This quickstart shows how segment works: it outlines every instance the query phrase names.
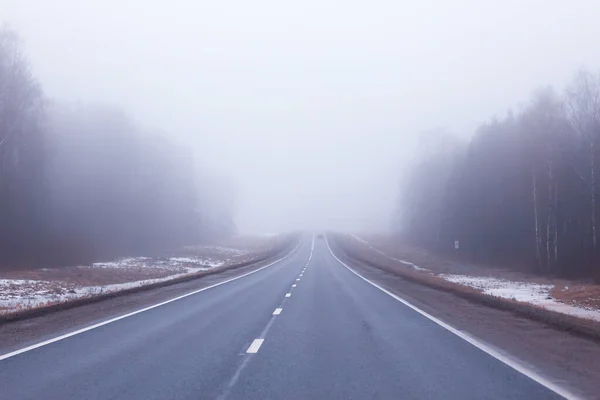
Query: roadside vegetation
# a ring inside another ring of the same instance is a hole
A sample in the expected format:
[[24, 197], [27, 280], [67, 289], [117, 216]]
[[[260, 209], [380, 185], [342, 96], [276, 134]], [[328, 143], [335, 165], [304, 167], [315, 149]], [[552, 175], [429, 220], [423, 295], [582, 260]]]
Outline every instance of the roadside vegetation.
[[576, 74], [566, 88], [560, 92], [548, 87], [536, 91], [529, 102], [515, 111], [510, 111], [481, 125], [470, 141], [464, 141], [441, 130], [430, 131], [422, 135], [421, 146], [410, 170], [402, 179], [394, 228], [397, 243], [409, 243], [422, 249], [466, 261], [537, 273], [542, 275], [600, 280], [600, 73], [583, 69]]
[[164, 133], [144, 127], [114, 105], [88, 105], [80, 101], [70, 104], [56, 101], [44, 95], [43, 89], [36, 80], [18, 35], [6, 26], [0, 29], [0, 271], [88, 264], [96, 261], [128, 256], [151, 256], [167, 250], [231, 235], [235, 229], [232, 222], [232, 197], [227, 182], [204, 173], [184, 145], [169, 141]]

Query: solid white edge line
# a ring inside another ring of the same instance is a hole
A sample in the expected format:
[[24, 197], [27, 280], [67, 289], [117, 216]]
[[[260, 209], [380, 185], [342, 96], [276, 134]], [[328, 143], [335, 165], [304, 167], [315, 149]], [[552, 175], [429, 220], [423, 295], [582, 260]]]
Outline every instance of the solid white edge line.
[[264, 342], [264, 339], [255, 339], [251, 344], [247, 350], [246, 353], [256, 354]]
[[289, 253], [283, 257], [277, 260], [257, 269], [236, 277], [202, 288], [153, 305], [101, 322], [72, 332], [62, 335], [1, 355], [0, 356], [0, 361], [10, 358], [15, 356], [71, 337], [94, 329], [135, 315], [170, 303], [193, 295], [218, 286], [237, 280], [255, 273], [283, 261], [296, 252], [300, 244], [300, 240], [295, 248]]
[[519, 362], [502, 354], [497, 350], [479, 340], [465, 332], [459, 330], [426, 312], [404, 299], [362, 276], [342, 261], [333, 253], [326, 237], [326, 243], [330, 253], [338, 262], [364, 281], [370, 284], [433, 322], [462, 339], [501, 362], [557, 394], [569, 400], [579, 400], [583, 398], [545, 378], [535, 371], [528, 368]]
[[280, 315], [282, 310], [282, 308], [276, 308], [273, 313], [272, 315]]
[[288, 293], [284, 296], [287, 298], [291, 297], [291, 293]]

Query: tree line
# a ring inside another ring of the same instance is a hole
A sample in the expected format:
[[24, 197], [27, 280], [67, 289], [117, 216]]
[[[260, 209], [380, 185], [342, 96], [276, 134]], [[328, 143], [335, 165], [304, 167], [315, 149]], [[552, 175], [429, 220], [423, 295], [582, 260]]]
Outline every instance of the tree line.
[[495, 264], [552, 275], [600, 278], [600, 192], [600, 74], [581, 69], [561, 93], [548, 86], [536, 91], [527, 105], [518, 112], [509, 112], [502, 118], [495, 118], [479, 127], [470, 141], [463, 141], [441, 130], [430, 131], [422, 136], [419, 155], [402, 180], [395, 227], [408, 241], [435, 252], [450, 253], [475, 262]]
[[68, 106], [48, 99], [33, 75], [17, 34], [6, 26], [0, 29], [0, 268], [10, 268], [74, 264], [110, 257], [156, 251], [202, 240], [210, 236], [230, 234], [234, 229], [228, 191], [217, 185], [199, 171], [192, 154], [160, 134], [143, 129], [118, 108], [109, 106]]

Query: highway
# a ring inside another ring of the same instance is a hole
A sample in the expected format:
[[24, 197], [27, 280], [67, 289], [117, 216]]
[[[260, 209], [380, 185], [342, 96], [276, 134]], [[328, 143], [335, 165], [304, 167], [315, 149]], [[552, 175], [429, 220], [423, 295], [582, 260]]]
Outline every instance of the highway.
[[0, 360], [0, 399], [415, 399], [557, 399], [562, 397], [541, 384], [507, 365], [362, 279], [333, 257], [324, 238], [306, 236], [293, 253], [279, 262], [243, 277], [80, 333]]

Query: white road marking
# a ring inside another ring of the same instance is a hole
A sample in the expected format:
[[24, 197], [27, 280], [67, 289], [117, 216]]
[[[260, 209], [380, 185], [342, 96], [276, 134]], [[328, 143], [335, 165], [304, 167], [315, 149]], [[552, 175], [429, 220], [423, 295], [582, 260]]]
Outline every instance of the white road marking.
[[275, 261], [257, 269], [236, 277], [211, 285], [159, 303], [98, 323], [72, 332], [49, 339], [14, 351], [6, 354], [0, 355], [0, 361], [10, 358], [15, 356], [68, 338], [97, 328], [141, 313], [159, 307], [213, 288], [248, 276], [283, 261], [296, 252], [300, 244], [300, 241], [295, 248], [289, 253], [283, 257]]
[[301, 277], [304, 275], [302, 274], [298, 275]]
[[300, 281], [300, 278], [297, 278], [296, 281]]
[[264, 339], [255, 339], [249, 347], [246, 352], [247, 353], [256, 354], [264, 342]]
[[287, 298], [291, 297], [291, 293], [288, 293], [284, 296]]
[[326, 243], [330, 253], [338, 262], [360, 278], [418, 313], [484, 352], [501, 362], [557, 394], [569, 400], [579, 400], [581, 397], [545, 378], [535, 371], [529, 368], [518, 360], [508, 357], [492, 347], [482, 342], [465, 332], [457, 329], [426, 312], [404, 299], [362, 276], [342, 261], [333, 253], [326, 237]]
[[295, 284], [292, 285], [293, 289], [294, 288], [298, 286]]
[[[236, 371], [233, 375], [222, 394], [216, 399], [220, 400], [226, 400], [239, 378], [243, 370], [250, 362], [253, 356], [251, 355], [245, 357], [243, 361], [239, 366]], [[275, 316], [280, 314], [282, 309], [278, 307], [273, 313], [273, 315], [259, 336], [262, 344], [262, 340], [263, 341], [275, 320]], [[308, 262], [309, 262], [312, 257], [314, 247], [315, 237], [313, 233], [311, 247], [311, 251]]]

